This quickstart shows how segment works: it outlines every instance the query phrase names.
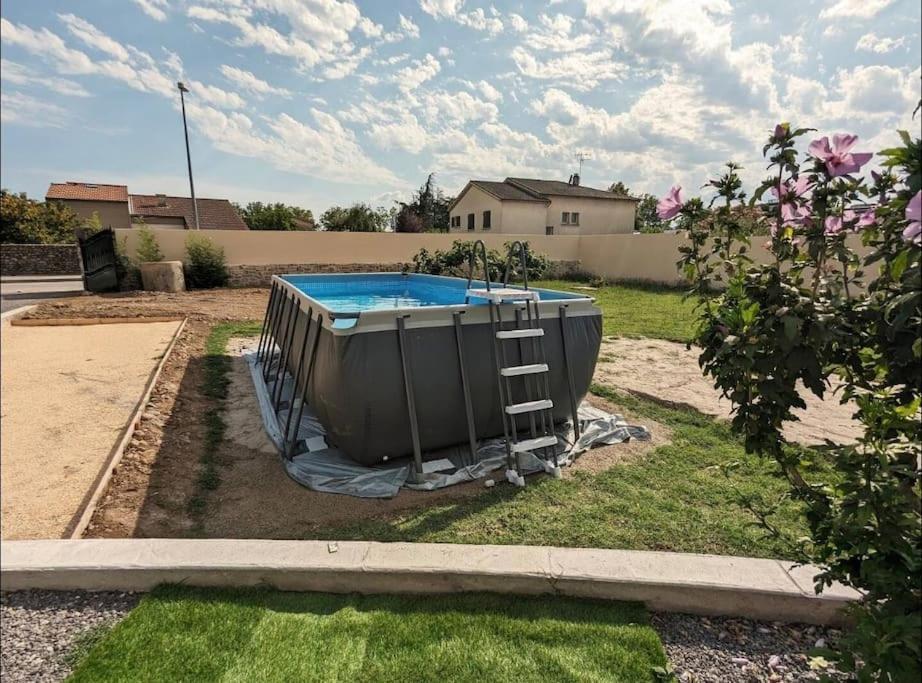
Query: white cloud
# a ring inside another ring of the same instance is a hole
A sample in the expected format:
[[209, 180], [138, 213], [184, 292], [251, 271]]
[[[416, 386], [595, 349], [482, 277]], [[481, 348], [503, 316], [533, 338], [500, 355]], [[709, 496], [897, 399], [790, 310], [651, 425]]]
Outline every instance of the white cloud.
[[872, 52], [879, 54], [885, 54], [904, 46], [906, 42], [906, 37], [895, 38], [885, 37], [879, 37], [872, 31], [861, 36], [856, 45], [856, 50]]
[[90, 93], [78, 83], [71, 80], [53, 77], [37, 73], [18, 63], [5, 59], [0, 59], [0, 76], [3, 80], [16, 85], [46, 88], [61, 95], [77, 97], [89, 97]]
[[516, 13], [511, 13], [509, 16], [510, 25], [514, 31], [522, 33], [528, 29], [528, 22], [520, 15]]
[[166, 20], [167, 16], [166, 12], [169, 8], [169, 4], [168, 0], [133, 0], [139, 7], [146, 14], [157, 21], [162, 22]]
[[486, 32], [493, 36], [502, 32], [503, 28], [503, 22], [497, 16], [487, 16], [482, 8], [478, 8], [470, 12], [458, 14], [455, 19], [460, 24], [476, 30]]
[[423, 83], [435, 77], [439, 72], [441, 68], [439, 61], [431, 54], [426, 54], [424, 58], [420, 60], [413, 60], [411, 64], [397, 71], [392, 78], [393, 81], [401, 91], [410, 92], [414, 90]]
[[69, 118], [68, 113], [64, 108], [15, 91], [11, 92], [3, 91], [0, 95], [0, 121], [5, 124], [16, 124], [33, 127], [51, 127], [58, 128], [63, 127]]
[[437, 53], [439, 57], [449, 57], [452, 53], [451, 49], [446, 46], [442, 46], [438, 48]]
[[193, 80], [188, 80], [185, 84], [189, 87], [191, 96], [220, 108], [229, 109], [242, 109], [246, 106], [244, 100], [236, 93], [227, 91], [216, 86], [209, 85]]
[[[350, 0], [313, 0], [307, 4], [290, 0], [260, 0], [254, 7], [246, 6], [238, 0], [200, 0], [200, 4], [190, 6], [187, 11], [188, 17], [202, 21], [226, 24], [236, 29], [238, 34], [234, 42], [242, 47], [259, 47], [269, 54], [282, 56], [295, 60], [301, 70], [308, 71], [319, 65], [326, 66], [322, 76], [329, 79], [340, 78], [352, 73], [361, 61], [372, 52], [367, 48], [357, 49], [349, 36], [354, 30], [366, 37], [381, 36], [382, 28], [362, 15], [358, 7]], [[275, 25], [287, 24], [287, 30], [283, 33]]]
[[424, 12], [437, 19], [446, 19], [475, 30], [486, 32], [493, 36], [503, 31], [503, 22], [499, 17], [499, 13], [494, 6], [490, 8], [489, 16], [483, 8], [477, 8], [468, 12], [461, 12], [465, 0], [420, 0], [420, 7]]
[[370, 128], [370, 134], [376, 145], [384, 149], [399, 149], [414, 154], [419, 154], [427, 147], [429, 140], [429, 133], [419, 122], [414, 114], [407, 112], [402, 112], [397, 120], [384, 123], [373, 123]]
[[615, 59], [611, 50], [600, 50], [592, 52], [569, 52], [560, 57], [550, 58], [543, 61], [522, 46], [518, 46], [512, 50], [512, 58], [521, 74], [533, 79], [554, 81], [582, 91], [593, 89], [602, 81], [620, 80], [628, 73], [628, 67]]
[[821, 19], [848, 18], [856, 18], [867, 19], [872, 17], [892, 4], [894, 0], [834, 0], [823, 9], [819, 15]]
[[788, 62], [796, 66], [800, 66], [807, 62], [807, 55], [805, 49], [805, 38], [801, 35], [782, 35], [780, 38], [780, 43], [777, 49]]
[[406, 37], [413, 38], [419, 38], [420, 34], [419, 26], [414, 23], [411, 19], [406, 17], [402, 14], [399, 14], [398, 25], [400, 29]]
[[426, 13], [436, 18], [451, 18], [457, 15], [461, 7], [464, 3], [464, 0], [420, 0], [420, 7]]
[[835, 75], [838, 85], [837, 92], [844, 93], [844, 114], [851, 117], [881, 115], [889, 115], [894, 111], [911, 111], [919, 99], [919, 84], [920, 68], [912, 71], [886, 66], [858, 66], [851, 70], [841, 70]]
[[88, 46], [109, 54], [118, 61], [127, 62], [129, 58], [129, 52], [125, 47], [107, 35], [100, 31], [92, 24], [72, 14], [59, 14], [58, 16], [72, 34]]

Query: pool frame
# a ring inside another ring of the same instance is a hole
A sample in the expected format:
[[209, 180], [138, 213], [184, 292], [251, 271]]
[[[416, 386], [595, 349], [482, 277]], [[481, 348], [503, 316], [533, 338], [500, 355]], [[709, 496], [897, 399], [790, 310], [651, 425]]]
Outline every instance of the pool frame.
[[[490, 306], [484, 302], [410, 307], [352, 312], [333, 310], [296, 287], [306, 280], [348, 280], [358, 278], [402, 278], [418, 280], [450, 281], [467, 287], [467, 278], [388, 272], [308, 275], [292, 274], [273, 276], [270, 295], [257, 354], [279, 423], [284, 426], [285, 457], [292, 458], [297, 442], [297, 434], [291, 434], [291, 424], [298, 425], [315, 378], [315, 363], [320, 340], [367, 334], [396, 332], [398, 344], [414, 463], [414, 476], [422, 476], [422, 450], [431, 448], [421, 442], [413, 360], [409, 350], [412, 342], [407, 335], [426, 334], [425, 328], [453, 327], [456, 344], [452, 344], [460, 372], [458, 387], [463, 394], [467, 425], [467, 439], [472, 457], [476, 440], [490, 435], [477, 433], [471, 399], [472, 390], [469, 366], [465, 367], [464, 339], [471, 334], [470, 326], [491, 325]], [[595, 366], [601, 334], [601, 312], [592, 297], [554, 290], [532, 289], [537, 292], [551, 294], [558, 298], [539, 300], [537, 306], [542, 325], [547, 329], [550, 321], [559, 320], [559, 333], [563, 351], [569, 408], [565, 417], [575, 418], [577, 404], [588, 389], [586, 362], [580, 362], [580, 379], [575, 386], [568, 350], [568, 325], [585, 316], [591, 316], [590, 326], [595, 332], [591, 370]], [[519, 304], [501, 304], [504, 323], [512, 322]], [[337, 437], [337, 426], [321, 420], [330, 434]], [[486, 282], [474, 280], [470, 287], [485, 288]], [[364, 455], [354, 458], [366, 464], [374, 464]], [[287, 389], [285, 379], [288, 374], [294, 380]], [[287, 410], [287, 406], [299, 403], [297, 410]], [[561, 411], [555, 406], [555, 413], [559, 420]], [[313, 406], [322, 413], [325, 406]]]

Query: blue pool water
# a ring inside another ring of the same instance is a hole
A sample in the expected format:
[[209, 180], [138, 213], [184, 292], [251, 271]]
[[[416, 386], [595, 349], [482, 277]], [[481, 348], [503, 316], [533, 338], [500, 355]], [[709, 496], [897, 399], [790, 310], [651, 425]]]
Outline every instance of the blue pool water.
[[[354, 313], [366, 311], [435, 306], [461, 305], [465, 303], [467, 281], [459, 279], [417, 274], [370, 275], [294, 275], [283, 278], [296, 288], [331, 311], [339, 313]], [[537, 289], [541, 300], [585, 298], [579, 295], [550, 290]], [[475, 300], [471, 304], [486, 304], [485, 300]], [[482, 283], [476, 283], [472, 286], [483, 287]]]

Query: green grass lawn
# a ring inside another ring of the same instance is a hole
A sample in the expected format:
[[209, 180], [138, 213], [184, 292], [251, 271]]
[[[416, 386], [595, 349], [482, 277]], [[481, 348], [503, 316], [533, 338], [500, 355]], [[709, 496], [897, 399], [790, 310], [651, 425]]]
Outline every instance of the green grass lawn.
[[667, 662], [658, 636], [649, 625], [644, 609], [637, 605], [567, 599], [472, 594], [410, 597], [285, 593], [268, 590], [211, 590], [164, 586], [151, 594], [82, 658], [70, 680], [77, 682], [134, 681], [408, 681], [473, 681], [657, 681]]
[[692, 335], [696, 318], [693, 299], [684, 300], [682, 290], [653, 285], [633, 284], [615, 284], [602, 286], [593, 290], [577, 289], [591, 285], [578, 282], [559, 280], [536, 281], [533, 286], [569, 291], [592, 296], [603, 312], [603, 333], [607, 336], [638, 337], [658, 338], [682, 342], [688, 341]]
[[468, 499], [431, 505], [388, 518], [369, 519], [353, 525], [310, 530], [305, 537], [358, 540], [514, 544], [654, 550], [795, 559], [796, 540], [808, 532], [799, 505], [783, 499], [773, 520], [780, 533], [768, 536], [739, 505], [741, 495], [768, 504], [782, 497], [788, 486], [777, 476], [775, 463], [745, 453], [741, 443], [730, 433], [728, 425], [693, 411], [666, 408], [652, 402], [619, 394], [597, 385], [592, 391], [639, 416], [654, 419], [672, 429], [672, 442], [642, 456], [618, 464], [599, 474], [579, 472], [570, 478], [529, 477], [525, 489], [501, 485]]

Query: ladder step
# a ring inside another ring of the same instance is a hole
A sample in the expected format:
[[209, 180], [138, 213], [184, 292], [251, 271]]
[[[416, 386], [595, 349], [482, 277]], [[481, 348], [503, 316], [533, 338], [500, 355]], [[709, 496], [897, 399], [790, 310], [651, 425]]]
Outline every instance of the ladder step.
[[547, 364], [532, 364], [528, 365], [525, 365], [509, 367], [501, 369], [501, 375], [506, 377], [526, 375], [548, 372], [549, 368]]
[[537, 301], [540, 297], [538, 293], [532, 290], [528, 290], [513, 288], [494, 288], [489, 290], [483, 289], [467, 289], [466, 296], [470, 298], [479, 298], [486, 299], [494, 303], [500, 303], [504, 301]]
[[531, 439], [512, 444], [511, 447], [512, 451], [517, 453], [526, 452], [541, 448], [553, 446], [557, 446], [557, 437], [553, 435], [548, 436], [544, 436]]
[[505, 408], [507, 414], [514, 415], [553, 408], [553, 402], [549, 399], [538, 400], [532, 401], [509, 405]]
[[526, 328], [524, 329], [507, 330], [497, 332], [496, 338], [500, 340], [536, 337], [544, 336], [544, 332], [543, 328]]

